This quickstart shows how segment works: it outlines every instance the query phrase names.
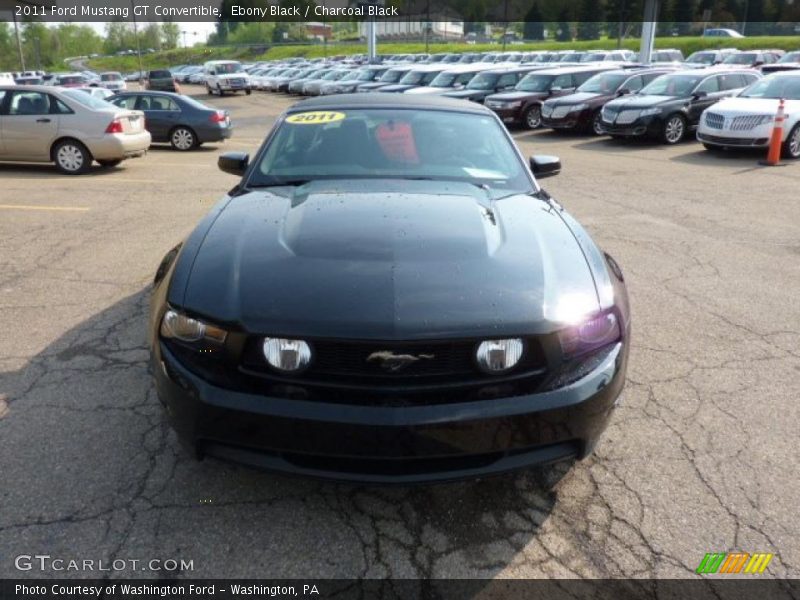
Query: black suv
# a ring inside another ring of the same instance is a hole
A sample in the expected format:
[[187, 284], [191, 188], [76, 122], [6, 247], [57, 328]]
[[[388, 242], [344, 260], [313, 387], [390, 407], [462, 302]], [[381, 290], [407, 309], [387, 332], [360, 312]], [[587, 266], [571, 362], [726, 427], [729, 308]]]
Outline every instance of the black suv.
[[578, 66], [542, 69], [529, 73], [515, 86], [514, 90], [488, 96], [484, 102], [485, 106], [494, 110], [505, 124], [522, 124], [531, 130], [541, 126], [541, 104], [548, 98], [570, 94], [579, 86], [598, 73], [613, 70], [614, 66], [591, 65], [593, 66]]
[[703, 111], [724, 97], [732, 96], [762, 77], [757, 71], [708, 69], [680, 71], [661, 76], [642, 89], [638, 94], [622, 97], [607, 103], [601, 112], [601, 129], [613, 137], [652, 136], [668, 144], [675, 144], [683, 140], [688, 130], [696, 128]]
[[454, 91], [443, 94], [443, 96], [468, 100], [482, 103], [489, 95], [514, 88], [521, 79], [530, 72], [542, 67], [528, 66], [526, 67], [513, 67], [496, 69], [482, 72], [475, 75], [469, 82], [464, 89]]
[[660, 76], [673, 71], [667, 67], [660, 68], [622, 69], [599, 73], [580, 86], [575, 93], [545, 101], [542, 107], [542, 122], [543, 126], [559, 130], [579, 130], [592, 132], [600, 136], [603, 132], [600, 120], [600, 111], [606, 103], [623, 95], [636, 93], [655, 79]]

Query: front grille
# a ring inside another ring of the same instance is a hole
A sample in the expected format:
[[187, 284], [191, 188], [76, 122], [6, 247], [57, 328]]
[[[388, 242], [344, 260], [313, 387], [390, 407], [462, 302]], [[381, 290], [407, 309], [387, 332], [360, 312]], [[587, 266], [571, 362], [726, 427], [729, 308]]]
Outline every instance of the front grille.
[[[474, 359], [477, 340], [413, 341], [402, 342], [392, 341], [314, 340], [309, 342], [312, 347], [312, 362], [306, 370], [291, 378], [299, 382], [382, 385], [395, 386], [422, 384], [456, 384], [473, 382], [478, 379], [488, 383], [493, 377], [483, 374], [478, 368]], [[266, 376], [277, 375], [265, 361], [262, 351], [263, 337], [250, 337], [246, 343], [241, 363], [245, 370], [260, 373]], [[510, 374], [518, 375], [543, 369], [546, 363], [541, 345], [534, 339], [526, 340], [526, 349], [518, 365]], [[392, 362], [381, 358], [382, 352], [416, 357], [404, 366], [395, 370], [388, 368], [387, 364]]]
[[571, 106], [558, 106], [553, 110], [552, 114], [552, 118], [562, 118], [569, 114]]
[[705, 116], [705, 121], [706, 125], [710, 128], [721, 130], [723, 128], [725, 120], [723, 116], [716, 113], [708, 112]]
[[634, 122], [638, 118], [640, 111], [636, 110], [626, 110], [619, 113], [616, 120], [616, 123], [621, 124], [629, 124]]
[[735, 117], [732, 121], [730, 129], [733, 131], [748, 131], [753, 129], [768, 122], [773, 118], [769, 115], [751, 115], [749, 116], [745, 116]]

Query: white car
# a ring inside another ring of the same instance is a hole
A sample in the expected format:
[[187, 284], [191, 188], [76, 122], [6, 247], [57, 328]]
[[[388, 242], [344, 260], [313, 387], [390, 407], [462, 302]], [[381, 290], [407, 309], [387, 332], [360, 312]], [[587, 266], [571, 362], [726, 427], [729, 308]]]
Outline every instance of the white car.
[[15, 80], [11, 72], [0, 72], [0, 85], [15, 85]]
[[217, 93], [221, 96], [226, 92], [231, 92], [244, 91], [247, 95], [251, 95], [251, 83], [249, 75], [244, 69], [241, 63], [237, 61], [233, 61], [217, 60], [218, 61], [209, 61], [204, 64], [204, 71], [206, 87], [209, 94]]
[[785, 98], [785, 112], [786, 118], [783, 124], [783, 144], [782, 153], [785, 158], [800, 159], [800, 73], [790, 71], [775, 73], [751, 85], [735, 97], [724, 99], [705, 110], [700, 119], [697, 132], [697, 138], [707, 149], [728, 148], [749, 148], [768, 147], [773, 129], [780, 98]]

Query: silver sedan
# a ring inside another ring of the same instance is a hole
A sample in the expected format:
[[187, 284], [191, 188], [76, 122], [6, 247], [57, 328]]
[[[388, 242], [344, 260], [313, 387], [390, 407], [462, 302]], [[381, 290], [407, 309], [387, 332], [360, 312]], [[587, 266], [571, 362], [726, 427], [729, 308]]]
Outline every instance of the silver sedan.
[[116, 166], [125, 159], [144, 155], [151, 142], [151, 137], [144, 125], [144, 114], [140, 111], [124, 110], [80, 90], [46, 86], [0, 86], [0, 161], [53, 162], [61, 172], [68, 174], [81, 174], [87, 172], [94, 160], [106, 167]]

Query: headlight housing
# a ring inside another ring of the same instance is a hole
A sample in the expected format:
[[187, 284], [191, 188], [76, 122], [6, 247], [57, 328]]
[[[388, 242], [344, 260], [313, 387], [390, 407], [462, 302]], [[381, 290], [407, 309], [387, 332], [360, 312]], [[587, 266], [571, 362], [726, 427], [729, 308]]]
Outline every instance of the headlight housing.
[[502, 109], [503, 108], [518, 108], [522, 105], [522, 101], [511, 101], [509, 102], [505, 102], [501, 104]]
[[224, 343], [227, 337], [227, 332], [220, 328], [197, 319], [188, 316], [172, 309], [168, 309], [162, 318], [160, 329], [160, 333], [163, 338], [170, 339], [175, 339], [184, 342], [191, 343], [203, 341], [207, 341], [219, 344]]
[[652, 107], [654, 108], [650, 108], [641, 110], [639, 116], [642, 117], [656, 115], [661, 113], [662, 109], [658, 107]]
[[621, 338], [621, 331], [617, 317], [612, 311], [589, 319], [563, 330], [558, 333], [562, 351], [565, 359], [570, 359], [584, 355], [615, 342]]
[[476, 351], [476, 360], [481, 370], [489, 374], [501, 374], [509, 371], [517, 365], [522, 357], [524, 349], [524, 344], [522, 340], [518, 338], [512, 338], [510, 339], [487, 340], [480, 343]]
[[281, 338], [268, 338], [264, 339], [262, 348], [265, 359], [272, 368], [283, 373], [294, 373], [302, 371], [309, 365], [312, 355], [311, 349], [308, 343], [302, 340]]
[[571, 107], [570, 112], [576, 112], [585, 110], [588, 106], [587, 104], [583, 103], [579, 104], [577, 104]]

